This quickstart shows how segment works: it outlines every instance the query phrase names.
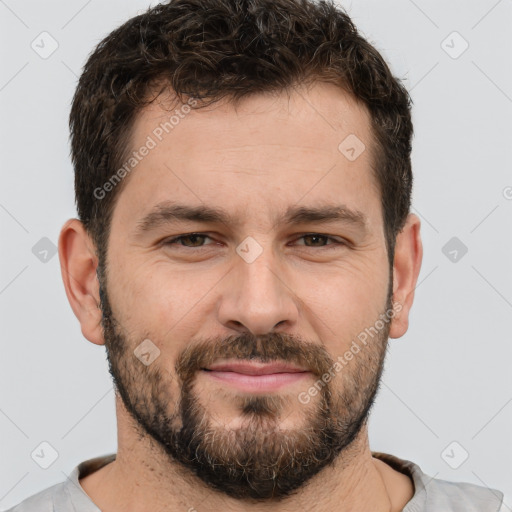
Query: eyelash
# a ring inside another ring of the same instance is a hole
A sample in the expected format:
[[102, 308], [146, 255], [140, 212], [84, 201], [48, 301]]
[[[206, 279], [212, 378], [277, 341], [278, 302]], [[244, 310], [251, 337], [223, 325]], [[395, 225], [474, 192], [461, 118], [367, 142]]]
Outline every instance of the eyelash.
[[[343, 246], [348, 244], [344, 241], [340, 241], [331, 236], [319, 233], [307, 233], [302, 235], [297, 239], [301, 239], [307, 237], [320, 237], [329, 240], [333, 241], [334, 243], [323, 246], [302, 246], [304, 247], [322, 249], [332, 249], [338, 246]], [[212, 239], [208, 235], [204, 233], [196, 232], [192, 233], [181, 235], [168, 240], [164, 241], [164, 245], [177, 245], [184, 248], [193, 249], [200, 249], [206, 247], [205, 245], [194, 247], [190, 247], [176, 243], [182, 240], [191, 237], [202, 237]], [[213, 245], [212, 243], [207, 245]]]

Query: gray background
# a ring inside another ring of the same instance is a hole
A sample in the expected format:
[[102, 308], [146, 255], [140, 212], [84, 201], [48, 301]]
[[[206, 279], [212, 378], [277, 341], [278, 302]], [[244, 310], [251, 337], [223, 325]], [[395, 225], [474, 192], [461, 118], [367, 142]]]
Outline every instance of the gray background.
[[[382, 387], [370, 424], [371, 448], [415, 461], [431, 476], [499, 488], [506, 493], [504, 511], [512, 508], [512, 387], [510, 327], [512, 316], [512, 220], [511, 137], [512, 133], [511, 0], [453, 1], [374, 0], [343, 2], [358, 27], [388, 59], [396, 76], [403, 78], [414, 99], [414, 210], [421, 218], [425, 253], [408, 334], [398, 340], [392, 340]], [[83, 337], [64, 293], [58, 259], [52, 252], [63, 222], [75, 216], [72, 169], [69, 157], [67, 117], [77, 78], [89, 52], [109, 31], [150, 5], [145, 1], [56, 0], [43, 2], [0, 0], [1, 66], [0, 70], [1, 154], [0, 224], [1, 228], [0, 304], [2, 347], [0, 362], [0, 438], [0, 509], [4, 510], [31, 494], [66, 478], [77, 462], [117, 450], [114, 398], [103, 347], [93, 345]], [[49, 443], [59, 456], [47, 470], [42, 468], [30, 457], [43, 441]], [[59, 47], [49, 56], [40, 53], [51, 50], [54, 39]]]

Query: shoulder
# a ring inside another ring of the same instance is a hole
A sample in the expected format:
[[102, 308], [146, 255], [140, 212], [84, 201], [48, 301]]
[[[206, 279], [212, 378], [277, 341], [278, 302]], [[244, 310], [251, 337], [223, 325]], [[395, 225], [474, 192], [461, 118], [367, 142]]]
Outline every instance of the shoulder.
[[441, 510], [445, 512], [499, 512], [504, 497], [503, 493], [497, 490], [465, 482], [453, 482], [434, 478], [424, 473], [417, 464], [386, 453], [372, 452], [373, 456], [388, 464], [394, 469], [407, 475], [412, 479], [414, 486], [414, 495], [402, 512], [422, 512], [428, 510]]
[[450, 506], [454, 512], [499, 512], [503, 499], [503, 495], [500, 491], [469, 483], [459, 482], [454, 482], [438, 479], [433, 479], [426, 485], [427, 495], [427, 502], [430, 507], [439, 508]]
[[60, 483], [43, 490], [27, 498], [17, 505], [12, 508], [7, 510], [6, 512], [55, 512], [55, 496], [61, 495], [66, 492], [63, 483]]
[[6, 512], [75, 512], [79, 510], [81, 512], [101, 512], [80, 485], [79, 479], [99, 469], [117, 458], [115, 453], [93, 458], [82, 462], [75, 467], [65, 481], [58, 483], [27, 498], [23, 501]]

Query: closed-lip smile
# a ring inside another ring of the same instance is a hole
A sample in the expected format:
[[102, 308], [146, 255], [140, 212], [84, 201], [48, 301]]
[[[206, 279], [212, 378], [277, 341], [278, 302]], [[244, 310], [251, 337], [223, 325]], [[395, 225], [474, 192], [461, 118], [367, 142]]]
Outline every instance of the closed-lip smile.
[[310, 374], [309, 370], [284, 362], [272, 362], [266, 363], [255, 361], [230, 361], [213, 364], [203, 369], [203, 374], [214, 379], [230, 386], [235, 386], [238, 390], [253, 393], [267, 393], [271, 391], [275, 391], [285, 386], [301, 380]]

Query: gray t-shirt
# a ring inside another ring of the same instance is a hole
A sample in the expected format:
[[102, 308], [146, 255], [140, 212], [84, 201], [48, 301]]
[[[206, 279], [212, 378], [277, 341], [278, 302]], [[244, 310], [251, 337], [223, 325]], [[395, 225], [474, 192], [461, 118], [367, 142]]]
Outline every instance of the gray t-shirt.
[[[411, 462], [388, 454], [377, 452], [372, 452], [373, 456], [383, 461], [395, 469], [409, 476], [413, 481], [415, 489], [414, 495], [404, 508], [402, 512], [499, 512], [504, 495], [499, 491], [467, 483], [455, 483], [439, 479], [434, 479], [423, 473], [419, 466]], [[101, 512], [79, 484], [79, 479], [97, 470], [103, 466], [115, 460], [116, 453], [84, 461], [75, 467], [67, 480], [44, 490], [28, 498], [6, 512]]]

